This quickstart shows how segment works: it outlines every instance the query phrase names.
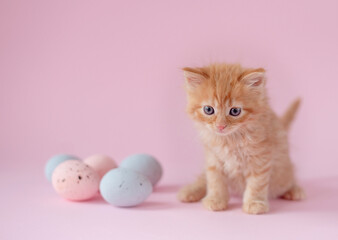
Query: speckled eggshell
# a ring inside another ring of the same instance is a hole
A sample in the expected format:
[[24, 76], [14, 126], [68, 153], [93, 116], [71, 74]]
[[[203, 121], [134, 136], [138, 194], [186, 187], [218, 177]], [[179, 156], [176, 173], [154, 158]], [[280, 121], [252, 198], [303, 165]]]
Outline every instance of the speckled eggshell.
[[95, 196], [98, 191], [99, 187], [100, 178], [98, 173], [86, 164], [80, 161], [74, 160], [69, 160], [58, 165], [54, 171], [52, 177], [52, 184], [56, 192], [61, 196], [66, 199], [76, 201], [80, 201], [87, 200]]
[[84, 158], [84, 163], [85, 163], [95, 170], [99, 175], [101, 179], [109, 170], [110, 170], [118, 167], [117, 166], [116, 162], [113, 159], [108, 156], [102, 155], [93, 155], [89, 157], [88, 156], [85, 160]]
[[148, 177], [154, 187], [156, 185], [162, 176], [163, 171], [161, 166], [159, 162], [153, 156], [146, 154], [136, 154], [127, 157], [121, 162], [120, 167], [130, 169], [138, 172]]
[[80, 160], [80, 158], [76, 156], [68, 154], [58, 154], [60, 155], [56, 155], [50, 158], [45, 166], [45, 174], [46, 178], [50, 181], [52, 180], [52, 175], [54, 170], [59, 164], [68, 160]]
[[100, 185], [100, 192], [103, 198], [109, 203], [115, 206], [122, 207], [130, 207], [135, 206], [145, 201], [148, 196], [152, 193], [152, 185], [148, 178], [141, 174], [137, 172], [127, 169], [121, 168], [117, 168], [108, 172], [102, 179]]

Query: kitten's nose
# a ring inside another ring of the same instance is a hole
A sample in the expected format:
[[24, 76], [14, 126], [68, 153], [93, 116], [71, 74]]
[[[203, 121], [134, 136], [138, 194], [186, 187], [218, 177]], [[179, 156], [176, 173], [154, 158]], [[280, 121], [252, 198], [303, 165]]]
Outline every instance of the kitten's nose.
[[223, 125], [219, 125], [216, 127], [220, 130], [222, 130], [227, 126]]

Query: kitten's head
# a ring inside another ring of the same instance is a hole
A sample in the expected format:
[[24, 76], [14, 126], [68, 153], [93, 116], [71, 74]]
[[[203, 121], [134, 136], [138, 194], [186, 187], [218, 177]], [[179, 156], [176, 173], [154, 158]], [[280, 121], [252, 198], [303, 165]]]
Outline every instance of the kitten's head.
[[266, 104], [265, 77], [265, 70], [261, 68], [257, 69], [247, 69], [243, 68], [239, 65], [231, 64], [215, 64], [201, 68], [183, 68], [186, 81], [186, 90], [188, 98], [188, 105], [187, 110], [192, 119], [197, 122], [199, 126], [203, 127], [216, 134], [225, 136], [236, 131], [250, 122], [263, 111]]

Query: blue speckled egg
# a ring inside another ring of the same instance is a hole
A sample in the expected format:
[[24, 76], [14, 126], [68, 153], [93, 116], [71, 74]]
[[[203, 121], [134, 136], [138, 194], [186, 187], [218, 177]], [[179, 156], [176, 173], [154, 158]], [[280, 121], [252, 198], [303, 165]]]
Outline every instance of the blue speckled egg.
[[45, 166], [45, 175], [48, 180], [51, 181], [53, 172], [54, 170], [59, 164], [68, 160], [80, 160], [80, 158], [76, 156], [68, 154], [58, 154], [60, 155], [56, 155], [49, 159], [46, 165]]
[[146, 154], [136, 154], [130, 156], [126, 158], [121, 162], [120, 167], [123, 168], [130, 169], [138, 172], [146, 176], [151, 182], [154, 187], [160, 179], [162, 175], [162, 168], [160, 164], [153, 156]]
[[103, 198], [109, 203], [115, 206], [122, 207], [130, 207], [135, 206], [145, 201], [148, 196], [152, 193], [152, 185], [148, 178], [141, 174], [137, 172], [127, 169], [121, 168], [118, 168], [111, 170], [106, 174], [105, 174], [100, 183], [100, 192]]

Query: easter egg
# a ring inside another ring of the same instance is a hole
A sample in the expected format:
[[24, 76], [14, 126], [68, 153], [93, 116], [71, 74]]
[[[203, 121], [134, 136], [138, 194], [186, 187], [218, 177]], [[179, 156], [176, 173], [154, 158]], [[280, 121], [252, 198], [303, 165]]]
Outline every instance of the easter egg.
[[88, 165], [98, 173], [101, 179], [108, 171], [117, 167], [117, 165], [113, 159], [108, 156], [102, 155], [93, 155], [89, 157], [88, 156], [85, 160], [84, 158], [84, 163]]
[[60, 155], [56, 155], [49, 159], [46, 165], [45, 166], [45, 175], [48, 180], [51, 181], [53, 172], [54, 170], [59, 164], [68, 160], [80, 160], [80, 158], [76, 156], [67, 154], [58, 154]]
[[52, 183], [53, 187], [58, 194], [64, 198], [69, 200], [78, 201], [86, 200], [92, 198], [98, 192], [100, 179], [99, 174], [93, 169], [86, 164], [80, 161], [76, 160], [70, 160], [62, 163], [57, 166], [54, 171], [52, 177]]
[[108, 172], [102, 179], [100, 183], [100, 192], [103, 198], [109, 203], [115, 206], [122, 207], [128, 207], [135, 206], [145, 201], [148, 196], [152, 193], [152, 185], [148, 178], [141, 174], [137, 172], [127, 169], [121, 168], [117, 168]]
[[121, 168], [125, 168], [133, 170], [138, 172], [148, 177], [154, 187], [160, 179], [162, 175], [162, 168], [160, 164], [153, 156], [146, 154], [136, 154], [128, 157], [123, 160], [120, 165]]

